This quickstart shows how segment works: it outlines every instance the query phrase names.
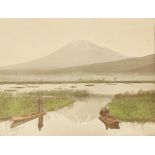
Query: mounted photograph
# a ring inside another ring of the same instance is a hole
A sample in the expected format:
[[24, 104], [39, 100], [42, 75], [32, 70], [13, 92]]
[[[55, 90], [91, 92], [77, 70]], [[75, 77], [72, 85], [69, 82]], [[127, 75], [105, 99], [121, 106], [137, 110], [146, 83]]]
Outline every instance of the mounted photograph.
[[51, 18], [37, 19], [33, 18], [19, 19], [14, 18], [10, 19], [1, 18], [0, 21], [0, 136], [155, 136], [155, 19], [109, 18], [74, 18]]

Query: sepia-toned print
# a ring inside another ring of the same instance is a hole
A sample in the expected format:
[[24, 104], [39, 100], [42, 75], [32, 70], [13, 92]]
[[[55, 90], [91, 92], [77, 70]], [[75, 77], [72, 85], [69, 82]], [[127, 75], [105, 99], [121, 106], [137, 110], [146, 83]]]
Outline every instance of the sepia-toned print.
[[155, 19], [71, 19], [0, 19], [0, 117], [0, 135], [21, 136], [92, 136], [140, 136], [146, 135], [150, 136], [155, 135]]

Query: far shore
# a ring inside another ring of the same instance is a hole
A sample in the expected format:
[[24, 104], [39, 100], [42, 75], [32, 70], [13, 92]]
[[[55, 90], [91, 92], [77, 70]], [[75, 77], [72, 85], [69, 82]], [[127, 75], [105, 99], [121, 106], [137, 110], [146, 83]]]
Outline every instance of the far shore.
[[76, 83], [74, 84], [79, 83], [155, 83], [155, 80], [149, 80], [151, 81], [147, 80], [138, 80], [140, 81], [136, 80], [116, 80], [118, 81], [110, 80], [78, 80], [74, 81], [0, 81], [0, 84], [65, 84]]

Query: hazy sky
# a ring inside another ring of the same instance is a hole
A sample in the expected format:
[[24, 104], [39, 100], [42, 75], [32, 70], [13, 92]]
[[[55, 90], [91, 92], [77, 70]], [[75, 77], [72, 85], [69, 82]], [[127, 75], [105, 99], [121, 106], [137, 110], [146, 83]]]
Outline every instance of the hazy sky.
[[55, 51], [73, 40], [87, 40], [101, 46], [105, 47], [110, 48], [122, 54], [129, 56], [141, 56], [154, 53], [154, 27], [155, 19], [0, 19], [0, 66], [14, 64], [31, 60], [47, 55]]

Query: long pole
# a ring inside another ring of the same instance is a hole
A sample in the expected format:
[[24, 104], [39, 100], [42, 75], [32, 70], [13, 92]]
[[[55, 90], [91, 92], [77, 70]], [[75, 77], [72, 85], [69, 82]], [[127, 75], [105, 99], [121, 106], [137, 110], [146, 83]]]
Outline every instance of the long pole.
[[154, 25], [154, 55], [155, 53], [155, 23]]
[[[154, 63], [155, 61], [155, 22], [154, 24]], [[155, 67], [155, 66], [154, 65], [154, 67]]]

